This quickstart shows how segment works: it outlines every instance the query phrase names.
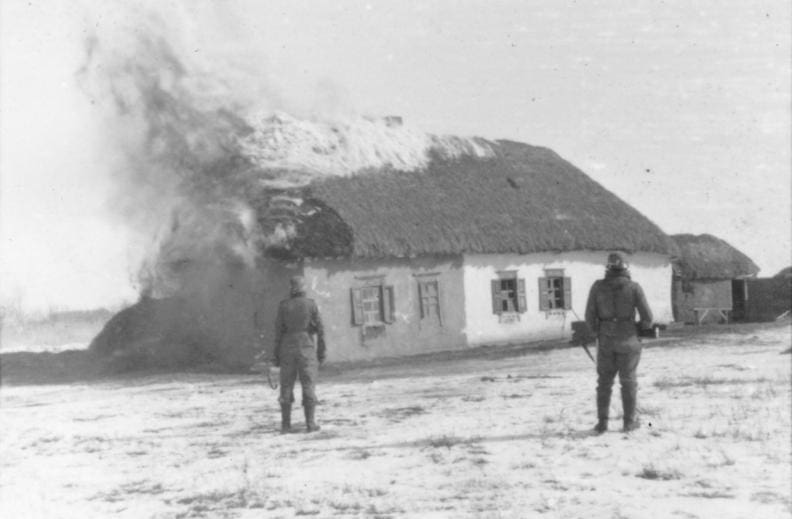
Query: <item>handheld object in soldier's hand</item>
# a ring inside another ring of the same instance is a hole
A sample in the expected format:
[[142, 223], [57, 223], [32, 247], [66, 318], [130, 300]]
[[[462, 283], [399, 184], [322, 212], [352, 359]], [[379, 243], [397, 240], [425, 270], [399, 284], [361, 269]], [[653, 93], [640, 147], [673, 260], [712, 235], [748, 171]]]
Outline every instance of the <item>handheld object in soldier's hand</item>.
[[257, 373], [260, 373], [266, 376], [269, 385], [273, 390], [278, 388], [280, 376], [280, 368], [276, 366], [270, 361], [263, 359], [260, 355], [255, 358], [254, 364], [250, 367], [250, 371]]
[[597, 338], [596, 334], [591, 329], [586, 321], [573, 321], [571, 325], [573, 332], [572, 340], [569, 342], [572, 344], [581, 346], [592, 361], [595, 362], [591, 353], [588, 349], [588, 344], [596, 342]]
[[660, 338], [660, 331], [663, 327], [657, 324], [653, 324], [649, 327], [645, 327], [640, 323], [636, 323], [636, 328], [638, 337], [645, 338]]
[[571, 343], [577, 345], [587, 345], [596, 342], [597, 338], [596, 334], [591, 329], [586, 321], [575, 321], [570, 324], [573, 332]]
[[269, 386], [274, 390], [278, 388], [280, 376], [280, 368], [271, 364], [270, 364], [267, 371], [267, 377]]

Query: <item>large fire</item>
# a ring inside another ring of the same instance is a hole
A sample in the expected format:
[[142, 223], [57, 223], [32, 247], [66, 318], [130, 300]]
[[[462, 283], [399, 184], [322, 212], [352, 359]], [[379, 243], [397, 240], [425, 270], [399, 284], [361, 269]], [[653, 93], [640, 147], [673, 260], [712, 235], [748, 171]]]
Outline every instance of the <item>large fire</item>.
[[[202, 322], [220, 343], [233, 326], [252, 328], [249, 322], [234, 325], [223, 310], [239, 308], [250, 322], [259, 319], [260, 296], [269, 288], [266, 276], [267, 249], [289, 243], [300, 215], [300, 188], [327, 175], [371, 174], [424, 168], [433, 154], [450, 157], [466, 154], [485, 156], [492, 152], [482, 140], [434, 136], [409, 127], [398, 117], [369, 117], [358, 115], [292, 117], [268, 84], [256, 89], [246, 83], [260, 81], [264, 73], [257, 74], [249, 65], [199, 63], [164, 36], [169, 33], [158, 18], [145, 17], [127, 31], [115, 31], [111, 38], [96, 33], [86, 40], [85, 64], [78, 73], [82, 86], [102, 112], [114, 148], [121, 159], [114, 175], [118, 188], [113, 204], [121, 218], [139, 234], [136, 280], [143, 300], [183, 300], [193, 323]], [[179, 321], [171, 315], [166, 321]]]
[[417, 170], [426, 165], [432, 151], [447, 156], [490, 154], [490, 150], [480, 140], [433, 136], [409, 127], [397, 117], [370, 117], [350, 115], [330, 120], [317, 117], [299, 119], [281, 111], [261, 110], [271, 100], [245, 101], [222, 78], [227, 71], [198, 68], [178, 53], [168, 40], [156, 32], [159, 25], [152, 23], [147, 30], [122, 35], [123, 44], [110, 45], [94, 35], [86, 41], [86, 62], [79, 75], [87, 93], [107, 107], [106, 122], [124, 159], [116, 175], [119, 188], [115, 204], [124, 219], [146, 238], [138, 276], [141, 293], [166, 297], [185, 289], [173, 276], [171, 266], [188, 262], [240, 261], [251, 266], [268, 245], [288, 239], [293, 229], [281, 217], [267, 222], [267, 210], [287, 193], [323, 176], [363, 174], [388, 170]]

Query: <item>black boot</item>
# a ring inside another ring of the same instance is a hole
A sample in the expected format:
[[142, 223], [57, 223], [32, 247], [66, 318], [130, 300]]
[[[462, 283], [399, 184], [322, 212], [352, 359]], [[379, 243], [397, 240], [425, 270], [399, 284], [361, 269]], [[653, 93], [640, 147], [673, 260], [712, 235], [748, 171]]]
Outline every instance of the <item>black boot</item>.
[[598, 419], [598, 421], [594, 428], [594, 431], [598, 434], [602, 434], [607, 431], [608, 427], [608, 420], [606, 419]]
[[281, 434], [287, 434], [292, 432], [291, 427], [291, 404], [281, 404]]
[[611, 395], [610, 391], [602, 390], [598, 388], [597, 393], [597, 409], [598, 421], [594, 429], [595, 433], [602, 434], [607, 430], [608, 426], [609, 408]]
[[623, 411], [624, 416], [623, 420], [624, 426], [624, 432], [630, 432], [640, 428], [640, 423], [636, 415], [637, 393], [637, 388], [631, 387], [621, 387]]
[[311, 403], [304, 403], [304, 410], [307, 432], [314, 432], [320, 430], [320, 426], [315, 423], [315, 404]]

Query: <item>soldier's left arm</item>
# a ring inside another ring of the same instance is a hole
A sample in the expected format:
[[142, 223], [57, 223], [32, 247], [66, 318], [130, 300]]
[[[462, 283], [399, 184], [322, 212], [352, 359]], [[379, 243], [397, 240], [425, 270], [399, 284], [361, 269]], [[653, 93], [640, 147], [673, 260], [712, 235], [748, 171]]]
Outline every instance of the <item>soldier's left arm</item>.
[[273, 362], [275, 366], [280, 366], [280, 348], [284, 332], [284, 326], [285, 326], [283, 314], [283, 309], [282, 305], [279, 305], [274, 328], [275, 328], [275, 342], [273, 352]]
[[638, 283], [634, 283], [634, 304], [638, 311], [642, 328], [646, 329], [650, 328], [653, 322], [653, 316], [648, 304], [642, 287]]
[[315, 302], [314, 301], [311, 313], [312, 326], [317, 336], [317, 358], [321, 364], [324, 360], [326, 355], [326, 348], [323, 325], [319, 311]]

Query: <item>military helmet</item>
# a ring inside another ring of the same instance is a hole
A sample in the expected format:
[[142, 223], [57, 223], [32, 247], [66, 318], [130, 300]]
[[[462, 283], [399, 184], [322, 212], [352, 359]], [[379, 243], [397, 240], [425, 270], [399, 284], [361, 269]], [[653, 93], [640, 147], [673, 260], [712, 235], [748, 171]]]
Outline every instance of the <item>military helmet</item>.
[[305, 280], [303, 276], [296, 275], [296, 276], [291, 277], [290, 282], [290, 290], [292, 294], [303, 293], [305, 292]]
[[627, 269], [628, 265], [624, 258], [622, 254], [617, 252], [613, 252], [608, 255], [606, 266], [607, 270], [623, 270]]

